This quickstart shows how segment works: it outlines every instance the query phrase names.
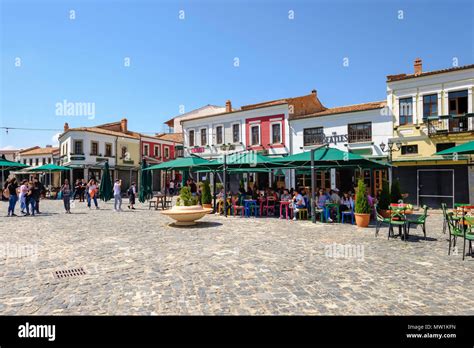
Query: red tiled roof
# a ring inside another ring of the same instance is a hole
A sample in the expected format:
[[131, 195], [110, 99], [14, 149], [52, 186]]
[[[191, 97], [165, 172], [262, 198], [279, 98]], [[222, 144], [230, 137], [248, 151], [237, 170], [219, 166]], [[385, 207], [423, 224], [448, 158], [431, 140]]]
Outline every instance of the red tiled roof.
[[155, 136], [159, 139], [174, 142], [179, 143], [183, 143], [183, 134], [181, 133], [165, 133], [163, 134], [158, 134]]
[[70, 131], [84, 131], [102, 134], [107, 135], [117, 136], [131, 138], [139, 139], [140, 137], [139, 133], [129, 131], [126, 133], [115, 131], [110, 130], [97, 127], [77, 127], [75, 128], [70, 128], [65, 132], [61, 134], [61, 136]]
[[474, 68], [474, 64], [469, 64], [471, 65], [468, 65], [443, 69], [431, 71], [423, 72], [419, 74], [406, 74], [388, 75], [387, 78], [387, 82], [399, 81], [402, 80], [421, 77], [438, 74], [467, 69]]
[[52, 154], [59, 151], [59, 148], [57, 147], [46, 147], [42, 148], [37, 146], [31, 149], [27, 149], [23, 151], [20, 151], [20, 154], [23, 156], [35, 155]]
[[358, 104], [329, 108], [323, 111], [304, 115], [296, 116], [290, 116], [290, 120], [306, 118], [318, 117], [323, 116], [343, 113], [356, 112], [371, 110], [384, 108], [386, 105], [386, 101], [378, 101], [374, 102], [370, 102]]

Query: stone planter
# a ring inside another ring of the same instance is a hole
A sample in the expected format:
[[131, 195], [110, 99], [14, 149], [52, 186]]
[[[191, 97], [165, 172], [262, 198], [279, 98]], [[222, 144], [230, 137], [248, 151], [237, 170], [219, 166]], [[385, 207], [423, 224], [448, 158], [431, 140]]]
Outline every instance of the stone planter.
[[204, 216], [213, 210], [210, 208], [204, 208], [199, 205], [194, 205], [192, 206], [174, 206], [172, 209], [163, 211], [161, 213], [172, 218], [172, 219], [176, 220], [175, 225], [195, 225], [196, 223], [195, 221], [200, 219]]
[[370, 214], [366, 214], [357, 213], [353, 214], [355, 215], [356, 225], [359, 227], [368, 227], [370, 220]]
[[202, 208], [212, 208], [212, 204], [211, 203], [207, 204], [205, 203], [201, 205], [204, 207]]

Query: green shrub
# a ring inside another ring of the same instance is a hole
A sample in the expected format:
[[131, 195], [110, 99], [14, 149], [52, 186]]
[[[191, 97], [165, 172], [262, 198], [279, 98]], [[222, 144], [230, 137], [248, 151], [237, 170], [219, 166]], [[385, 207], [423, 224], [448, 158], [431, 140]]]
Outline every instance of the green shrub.
[[359, 178], [357, 189], [355, 207], [355, 213], [362, 214], [370, 214], [370, 206], [367, 198], [366, 185], [365, 185], [363, 180]]
[[195, 205], [199, 202], [198, 201], [197, 197], [193, 197], [190, 190], [187, 186], [183, 187], [182, 187], [180, 191], [179, 196], [177, 199], [176, 205], [181, 206], [190, 206]]
[[200, 182], [201, 192], [201, 203], [204, 204], [211, 204], [212, 200], [210, 185], [208, 181], [206, 181], [201, 183]]
[[401, 194], [400, 185], [398, 180], [394, 180], [392, 183], [391, 187], [390, 198], [391, 203], [399, 203], [399, 202], [402, 198]]
[[382, 210], [388, 210], [389, 208], [391, 198], [390, 195], [389, 183], [385, 180], [383, 180], [382, 185], [382, 190], [380, 195], [378, 204], [378, 208]]

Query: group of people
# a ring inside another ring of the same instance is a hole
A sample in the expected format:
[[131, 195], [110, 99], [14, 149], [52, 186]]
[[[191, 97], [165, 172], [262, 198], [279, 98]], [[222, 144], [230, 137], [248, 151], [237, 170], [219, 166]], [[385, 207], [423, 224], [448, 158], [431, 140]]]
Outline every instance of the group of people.
[[23, 215], [27, 216], [41, 213], [39, 209], [40, 197], [45, 191], [44, 185], [35, 178], [30, 181], [26, 180], [22, 180], [20, 185], [15, 177], [10, 177], [5, 181], [2, 193], [4, 197], [8, 199], [8, 217], [18, 216], [15, 213], [15, 208], [18, 201], [20, 202], [20, 210]]
[[[20, 212], [25, 216], [33, 216], [41, 213], [39, 208], [41, 196], [45, 194], [46, 190], [43, 184], [37, 178], [33, 178], [31, 181], [23, 180], [19, 183], [15, 176], [11, 176], [5, 182], [3, 186], [2, 194], [4, 198], [8, 199], [8, 217], [18, 216], [15, 212], [16, 204], [20, 202]], [[98, 201], [99, 189], [99, 184], [94, 177], [88, 181], [81, 179], [77, 179], [73, 187], [70, 183], [68, 179], [65, 179], [59, 190], [60, 196], [63, 202], [65, 210], [67, 214], [71, 214], [71, 202], [78, 198], [80, 203], [86, 201], [90, 210], [93, 202], [96, 209], [99, 209]], [[122, 180], [116, 179], [113, 187], [114, 203], [114, 211], [122, 211]], [[131, 186], [128, 188], [127, 193], [129, 200], [128, 209], [134, 209], [137, 192], [136, 182], [132, 182]]]

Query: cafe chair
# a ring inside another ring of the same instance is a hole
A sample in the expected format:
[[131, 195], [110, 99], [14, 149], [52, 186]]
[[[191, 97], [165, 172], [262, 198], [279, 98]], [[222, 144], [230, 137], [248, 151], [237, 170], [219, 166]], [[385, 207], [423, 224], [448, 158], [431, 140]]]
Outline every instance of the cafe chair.
[[352, 201], [351, 204], [350, 210], [341, 212], [341, 223], [345, 223], [344, 222], [345, 217], [347, 217], [347, 219], [351, 218], [351, 223], [353, 226], [355, 217], [354, 212], [354, 204]]
[[428, 208], [425, 204], [422, 208], [423, 208], [423, 215], [422, 215], [415, 219], [407, 219], [407, 235], [409, 235], [411, 225], [415, 225], [415, 227], [419, 225], [423, 226], [422, 227], [422, 229], [424, 236], [425, 241], [426, 239], [426, 224], [427, 212]]

